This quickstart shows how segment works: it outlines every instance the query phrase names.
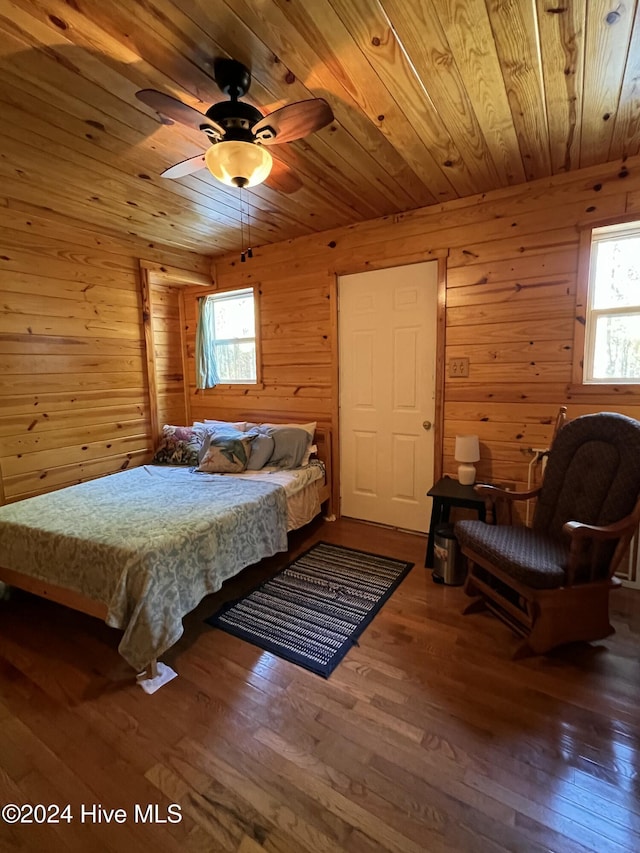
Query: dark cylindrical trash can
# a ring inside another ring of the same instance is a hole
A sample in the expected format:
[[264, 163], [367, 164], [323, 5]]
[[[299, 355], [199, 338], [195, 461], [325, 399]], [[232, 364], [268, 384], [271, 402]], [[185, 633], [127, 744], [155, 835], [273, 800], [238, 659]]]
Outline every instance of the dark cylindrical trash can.
[[440, 525], [434, 531], [434, 559], [433, 580], [449, 585], [460, 585], [464, 583], [467, 571], [466, 560], [459, 549], [452, 525]]

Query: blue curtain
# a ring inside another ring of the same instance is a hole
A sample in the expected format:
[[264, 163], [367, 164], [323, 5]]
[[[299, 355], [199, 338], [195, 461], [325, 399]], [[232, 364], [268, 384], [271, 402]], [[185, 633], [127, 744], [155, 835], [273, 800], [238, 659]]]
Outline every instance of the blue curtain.
[[200, 389], [215, 387], [221, 381], [216, 366], [214, 339], [214, 301], [202, 296], [198, 301], [198, 315], [196, 333], [196, 346], [195, 350], [196, 366], [196, 387]]

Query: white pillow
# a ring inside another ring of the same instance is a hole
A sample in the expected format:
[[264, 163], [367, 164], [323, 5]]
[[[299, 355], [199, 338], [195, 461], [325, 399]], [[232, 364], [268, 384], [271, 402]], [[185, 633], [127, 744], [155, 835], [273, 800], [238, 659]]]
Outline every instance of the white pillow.
[[199, 426], [209, 430], [216, 426], [231, 428], [244, 432], [247, 431], [247, 422], [230, 422], [222, 420], [212, 419], [205, 419], [204, 422], [195, 422], [193, 426]]

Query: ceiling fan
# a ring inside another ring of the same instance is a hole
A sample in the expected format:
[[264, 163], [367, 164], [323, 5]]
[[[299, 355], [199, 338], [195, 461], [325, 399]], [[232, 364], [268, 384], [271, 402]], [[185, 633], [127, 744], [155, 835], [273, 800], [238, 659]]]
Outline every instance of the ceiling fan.
[[184, 160], [165, 170], [160, 176], [167, 178], [180, 178], [206, 167], [221, 183], [240, 188], [251, 187], [263, 182], [283, 192], [293, 192], [301, 187], [301, 182], [281, 160], [275, 169], [269, 147], [302, 138], [329, 124], [334, 119], [332, 109], [324, 99], [318, 98], [292, 103], [264, 116], [260, 110], [248, 103], [240, 100], [248, 91], [251, 83], [251, 73], [247, 67], [233, 59], [219, 58], [214, 61], [214, 79], [219, 88], [230, 99], [213, 104], [205, 114], [164, 93], [151, 89], [136, 91], [136, 97], [163, 116], [191, 128], [197, 128], [205, 134], [210, 145], [204, 154]]

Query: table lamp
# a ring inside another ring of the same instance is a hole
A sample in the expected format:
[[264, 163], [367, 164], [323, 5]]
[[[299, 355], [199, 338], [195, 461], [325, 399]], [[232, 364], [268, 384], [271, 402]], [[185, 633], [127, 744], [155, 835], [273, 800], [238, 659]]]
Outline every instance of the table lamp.
[[464, 435], [460, 436], [456, 436], [455, 445], [455, 460], [461, 463], [458, 468], [458, 480], [461, 485], [473, 485], [476, 477], [476, 471], [475, 467], [472, 463], [476, 462], [480, 459], [479, 444], [479, 439], [477, 435]]

